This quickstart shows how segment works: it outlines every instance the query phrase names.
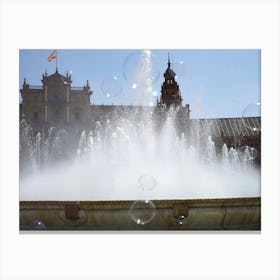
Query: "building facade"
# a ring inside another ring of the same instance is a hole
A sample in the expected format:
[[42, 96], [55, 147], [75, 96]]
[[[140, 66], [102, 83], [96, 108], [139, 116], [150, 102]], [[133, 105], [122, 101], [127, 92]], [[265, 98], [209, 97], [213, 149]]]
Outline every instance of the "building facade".
[[[138, 111], [144, 108], [139, 106], [122, 106], [100, 105], [91, 105], [90, 98], [93, 93], [90, 88], [88, 80], [83, 87], [71, 87], [72, 81], [70, 75], [62, 76], [57, 69], [55, 73], [50, 76], [46, 73], [42, 75], [42, 85], [38, 86], [29, 85], [25, 79], [20, 91], [22, 98], [22, 102], [20, 105], [20, 119], [24, 118], [32, 127], [35, 132], [52, 126], [61, 127], [68, 129], [77, 127], [84, 128], [89, 128], [94, 127], [95, 122], [99, 120], [105, 115], [111, 115], [115, 113]], [[154, 110], [159, 114], [173, 107], [178, 111], [178, 117], [182, 122], [187, 123], [190, 117], [189, 105], [182, 106], [183, 101], [179, 86], [175, 79], [175, 73], [171, 68], [171, 64], [168, 58], [168, 67], [164, 74], [164, 81], [161, 90], [161, 95], [156, 107], [151, 107], [146, 109]]]
[[25, 120], [30, 125], [35, 133], [43, 130], [47, 130], [51, 127], [63, 128], [70, 131], [73, 129], [95, 129], [96, 122], [108, 119], [115, 119], [122, 115], [135, 115], [142, 110], [149, 110], [153, 112], [153, 118], [159, 125], [164, 122], [166, 115], [166, 111], [173, 110], [176, 115], [176, 120], [175, 124], [180, 132], [186, 134], [191, 139], [199, 139], [203, 143], [210, 134], [216, 146], [219, 150], [225, 142], [228, 147], [238, 147], [244, 145], [255, 147], [259, 152], [258, 159], [260, 163], [261, 135], [261, 117], [243, 118], [196, 119], [190, 119], [190, 108], [189, 104], [183, 105], [183, 100], [179, 85], [176, 80], [176, 75], [171, 66], [170, 61], [168, 57], [167, 68], [163, 75], [164, 80], [161, 87], [161, 95], [155, 107], [131, 106], [97, 105], [91, 105], [90, 98], [93, 92], [90, 88], [88, 80], [82, 87], [71, 87], [72, 81], [70, 75], [63, 76], [56, 70], [55, 74], [49, 75], [46, 73], [42, 75], [42, 85], [38, 86], [30, 86], [25, 79], [21, 90], [22, 102], [20, 105], [20, 118]]
[[42, 77], [42, 86], [31, 86], [24, 79], [24, 82], [21, 90], [20, 90], [22, 98], [21, 111], [21, 118], [24, 118], [32, 127], [36, 131], [52, 126], [67, 128], [69, 126], [73, 127], [77, 126], [81, 127], [85, 127], [89, 125], [91, 121], [91, 110], [90, 97], [93, 93], [90, 89], [88, 81], [86, 83], [83, 87], [71, 87], [72, 80], [70, 75], [63, 76], [56, 69], [56, 72], [49, 76], [46, 72]]

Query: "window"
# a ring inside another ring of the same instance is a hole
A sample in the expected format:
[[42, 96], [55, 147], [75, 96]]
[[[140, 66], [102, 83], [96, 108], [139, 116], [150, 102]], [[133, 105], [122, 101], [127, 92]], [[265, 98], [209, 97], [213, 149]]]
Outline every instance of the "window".
[[80, 114], [81, 113], [77, 112], [75, 114], [75, 120], [78, 121], [80, 120]]
[[55, 111], [54, 114], [54, 119], [57, 123], [59, 120], [60, 116], [58, 111]]
[[34, 112], [33, 116], [34, 120], [34, 121], [38, 121], [39, 120], [39, 116], [38, 112]]

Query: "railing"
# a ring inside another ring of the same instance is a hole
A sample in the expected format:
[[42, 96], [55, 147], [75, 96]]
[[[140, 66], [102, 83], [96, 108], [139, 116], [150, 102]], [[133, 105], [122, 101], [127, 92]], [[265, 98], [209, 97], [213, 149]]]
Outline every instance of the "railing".
[[[87, 90], [83, 87], [71, 87], [71, 90], [83, 91]], [[41, 89], [42, 91], [43, 87], [44, 86], [39, 86], [29, 85], [29, 89]]]
[[85, 90], [84, 87], [71, 87], [71, 90], [83, 90], [81, 91]]
[[43, 89], [43, 86], [36, 86], [30, 85], [29, 88], [32, 89]]

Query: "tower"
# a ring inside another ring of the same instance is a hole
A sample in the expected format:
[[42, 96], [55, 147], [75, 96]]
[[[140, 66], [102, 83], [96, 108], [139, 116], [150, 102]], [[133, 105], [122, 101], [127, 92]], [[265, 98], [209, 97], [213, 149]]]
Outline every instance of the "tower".
[[172, 106], [177, 107], [181, 107], [183, 99], [182, 100], [181, 94], [178, 83], [177, 83], [175, 79], [176, 75], [174, 71], [171, 69], [171, 65], [169, 55], [168, 53], [168, 67], [163, 75], [165, 80], [164, 81], [161, 88], [161, 95], [159, 103], [158, 101], [158, 106], [162, 108], [168, 109]]

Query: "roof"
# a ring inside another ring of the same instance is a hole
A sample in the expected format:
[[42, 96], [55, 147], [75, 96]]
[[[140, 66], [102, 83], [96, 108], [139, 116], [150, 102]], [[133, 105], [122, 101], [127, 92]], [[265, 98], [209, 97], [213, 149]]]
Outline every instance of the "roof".
[[240, 135], [245, 136], [251, 136], [258, 135], [261, 128], [261, 117], [248, 117], [246, 118], [230, 118], [208, 119], [190, 119], [190, 129], [192, 133], [198, 133], [202, 136], [206, 136], [219, 137], [223, 136], [226, 137], [231, 137]]
[[70, 84], [71, 84], [71, 76], [65, 76], [61, 75], [57, 70], [54, 74], [47, 76], [47, 74], [43, 75], [43, 82], [46, 83], [63, 84], [63, 85]]
[[174, 71], [170, 68], [168, 67], [164, 74], [164, 77], [168, 79], [169, 78], [174, 78], [176, 75]]

